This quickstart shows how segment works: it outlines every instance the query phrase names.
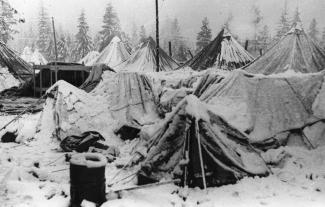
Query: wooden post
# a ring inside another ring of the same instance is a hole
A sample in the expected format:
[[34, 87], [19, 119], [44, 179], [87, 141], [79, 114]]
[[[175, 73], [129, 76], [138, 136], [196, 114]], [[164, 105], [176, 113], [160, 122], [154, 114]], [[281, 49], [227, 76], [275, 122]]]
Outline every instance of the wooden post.
[[52, 21], [53, 33], [54, 38], [55, 50], [55, 55], [56, 57], [54, 65], [55, 65], [55, 80], [57, 83], [58, 79], [58, 74], [57, 67], [58, 55], [57, 50], [56, 35], [54, 23], [54, 17], [52, 17]]
[[159, 72], [159, 19], [158, 4], [158, 0], [155, 0], [156, 6], [156, 72]]
[[245, 45], [245, 49], [247, 52], [249, 42], [250, 41], [246, 40]]
[[50, 86], [52, 86], [53, 82], [52, 71], [50, 68], [49, 72], [50, 70]]
[[207, 188], [205, 174], [204, 165], [202, 153], [201, 144], [200, 138], [198, 125], [198, 121], [196, 119], [195, 122], [195, 127], [196, 135], [198, 143], [198, 147], [200, 162], [201, 169], [202, 179], [203, 184], [205, 191]]
[[42, 70], [41, 68], [39, 73], [40, 81], [40, 98], [42, 95]]
[[169, 56], [172, 57], [172, 45], [170, 40], [168, 46], [169, 44]]
[[36, 97], [36, 80], [35, 73], [35, 69], [33, 66], [33, 90], [34, 88], [33, 92], [33, 96]]

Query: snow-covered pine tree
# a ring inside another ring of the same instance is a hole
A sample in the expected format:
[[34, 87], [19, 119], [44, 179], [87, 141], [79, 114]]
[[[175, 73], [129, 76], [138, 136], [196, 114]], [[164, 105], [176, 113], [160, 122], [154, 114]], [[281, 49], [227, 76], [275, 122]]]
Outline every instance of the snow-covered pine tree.
[[92, 40], [88, 33], [89, 31], [89, 27], [86, 21], [84, 9], [82, 11], [79, 18], [78, 19], [78, 32], [75, 36], [75, 47], [74, 51], [75, 53], [75, 61], [77, 61], [84, 57], [86, 55], [91, 51], [93, 50], [93, 45]]
[[260, 50], [261, 48], [264, 52], [266, 50], [268, 45], [269, 45], [271, 38], [269, 29], [267, 25], [264, 25], [263, 29], [259, 32], [257, 39], [258, 42], [260, 46]]
[[139, 33], [139, 40], [140, 42], [144, 41], [147, 37], [146, 32], [146, 30], [143, 24], [140, 28]]
[[278, 39], [279, 39], [289, 31], [291, 26], [290, 23], [290, 21], [288, 15], [287, 1], [285, 1], [285, 5], [281, 14], [280, 19], [279, 25], [277, 31], [275, 38]]
[[260, 24], [263, 18], [263, 16], [262, 16], [260, 8], [256, 5], [253, 5], [252, 10], [254, 15], [253, 16], [253, 22], [252, 20], [254, 27], [254, 50], [256, 51], [261, 48], [259, 47], [260, 43], [258, 40], [258, 33], [260, 26]]
[[117, 35], [119, 35], [121, 29], [120, 28], [120, 24], [119, 19], [117, 15], [114, 10], [113, 5], [112, 7], [111, 3], [108, 3], [107, 5], [103, 19], [103, 24], [102, 29], [99, 33], [101, 34], [102, 40], [100, 46], [100, 51], [106, 47], [114, 36]]
[[45, 58], [49, 60], [49, 57], [47, 56], [48, 52], [47, 50], [48, 50], [51, 37], [51, 32], [52, 30], [50, 24], [50, 20], [47, 12], [45, 6], [44, 6], [42, 1], [41, 1], [39, 14], [38, 31], [38, 35], [37, 44], [36, 42], [39, 51]]
[[314, 40], [318, 40], [318, 36], [319, 32], [317, 26], [317, 22], [315, 18], [313, 18], [311, 22], [309, 27], [309, 31], [308, 33], [310, 37]]
[[324, 26], [322, 33], [321, 45], [325, 50], [325, 28]]
[[137, 27], [134, 21], [132, 24], [131, 40], [131, 43], [133, 47], [136, 47], [138, 43], [139, 38], [137, 32]]
[[13, 39], [13, 34], [19, 32], [11, 27], [17, 23], [17, 22], [14, 18], [14, 13], [17, 12], [14, 8], [11, 7], [7, 0], [3, 0], [1, 4], [0, 5], [0, 40], [6, 43], [10, 40]]
[[226, 29], [229, 31], [230, 31], [230, 25], [233, 19], [233, 14], [231, 13], [230, 12], [225, 22], [224, 27]]
[[302, 22], [301, 21], [299, 9], [299, 7], [296, 7], [295, 12], [294, 10], [294, 15], [292, 21], [292, 23]]
[[62, 34], [61, 34], [57, 42], [58, 56], [58, 61], [63, 61], [63, 62], [67, 61], [68, 57], [68, 49], [66, 37]]
[[196, 49], [197, 52], [201, 50], [210, 43], [212, 35], [211, 33], [211, 29], [209, 28], [209, 24], [208, 19], [209, 18], [205, 17], [202, 22], [201, 30], [198, 34], [197, 36]]
[[66, 33], [65, 38], [66, 36], [66, 40], [67, 54], [66, 61], [68, 62], [72, 62], [73, 60], [74, 52], [73, 54], [74, 50], [73, 52], [74, 48], [74, 40], [73, 35], [69, 34], [71, 33]]

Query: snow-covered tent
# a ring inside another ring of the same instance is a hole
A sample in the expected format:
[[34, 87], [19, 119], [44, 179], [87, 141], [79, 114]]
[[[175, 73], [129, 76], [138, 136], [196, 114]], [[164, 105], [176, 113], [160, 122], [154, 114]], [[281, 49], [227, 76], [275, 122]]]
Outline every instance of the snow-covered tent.
[[13, 51], [9, 48], [6, 45], [6, 44], [0, 41], [0, 66], [3, 67], [7, 68], [10, 73], [18, 80], [21, 82], [25, 82], [31, 80], [32, 78], [32, 74], [33, 74], [31, 66], [20, 57]]
[[116, 36], [111, 40], [111, 41], [104, 49], [99, 55], [97, 59], [95, 60], [94, 64], [105, 64], [113, 68], [119, 64], [123, 62], [128, 59], [130, 55], [123, 42]]
[[85, 90], [86, 92], [90, 92], [91, 91], [99, 84], [102, 79], [102, 75], [104, 71], [107, 71], [116, 72], [108, 66], [104, 64], [100, 64], [92, 66], [92, 68], [89, 75], [85, 81], [79, 88]]
[[[204, 166], [204, 173], [206, 180], [208, 186], [218, 186], [224, 184], [233, 183], [245, 176], [263, 176], [268, 174], [267, 167], [263, 160], [248, 143], [248, 139], [246, 135], [230, 125], [230, 124], [212, 110], [205, 104], [200, 101], [194, 95], [189, 95], [181, 102], [156, 130], [152, 138], [142, 146], [140, 146], [137, 152], [143, 155], [144, 159], [141, 163], [138, 180], [142, 184], [143, 180], [158, 181], [165, 178], [180, 178], [183, 184], [193, 187], [198, 186], [203, 187], [202, 176], [203, 175], [201, 166]], [[202, 164], [200, 158], [200, 150], [202, 153]], [[138, 156], [133, 162], [137, 163]]]
[[297, 72], [304, 73], [309, 73], [321, 71], [325, 68], [325, 50], [321, 47], [305, 33], [300, 23], [296, 23], [288, 33], [283, 36], [280, 40], [263, 55], [258, 58], [253, 62], [243, 69], [251, 73], [258, 73], [266, 75], [280, 73], [290, 70]]
[[102, 80], [97, 86], [91, 93], [96, 95], [103, 96], [106, 100], [110, 107], [113, 116], [117, 121], [120, 126], [130, 126], [135, 128], [139, 128], [147, 124], [151, 124], [158, 118], [156, 102], [156, 98], [152, 86], [150, 79], [146, 75], [142, 74], [134, 73], [113, 73], [105, 71], [102, 77]]
[[115, 124], [115, 121], [112, 117], [105, 100], [100, 96], [95, 97], [88, 93], [62, 80], [61, 80], [56, 83], [46, 92], [47, 96], [45, 104], [38, 125], [37, 136], [41, 138], [48, 137], [56, 138], [61, 140], [70, 135], [79, 135], [86, 131], [97, 131], [108, 141], [113, 144], [120, 142], [113, 132]]
[[[249, 74], [241, 70], [236, 70], [224, 78], [217, 77], [215, 83], [210, 85], [204, 90], [197, 89], [200, 100], [212, 105], [224, 116], [227, 121], [237, 128], [245, 132], [249, 135], [251, 142], [263, 145], [265, 144], [273, 146], [285, 143], [292, 132], [297, 132], [301, 134], [307, 145], [315, 147], [321, 142], [325, 142], [320, 140], [311, 140], [317, 137], [309, 137], [303, 129], [307, 126], [323, 120], [325, 116], [323, 112], [325, 109], [322, 105], [324, 102], [324, 72], [311, 74], [299, 75], [284, 77], [279, 76], [269, 77]], [[199, 84], [200, 88], [205, 84]]]
[[43, 65], [47, 64], [47, 61], [41, 53], [36, 49], [35, 49], [33, 53], [32, 51], [28, 46], [26, 47], [25, 47], [21, 55], [21, 58], [25, 60], [27, 62], [31, 64], [38, 65]]
[[36, 65], [44, 65], [48, 63], [48, 62], [45, 58], [38, 50], [39, 49], [35, 49], [32, 55], [31, 61], [30, 62]]
[[[156, 44], [152, 37], [148, 37], [145, 41], [141, 43], [140, 47], [124, 62], [114, 68], [117, 71], [137, 71], [152, 72], [156, 71]], [[160, 48], [159, 53], [159, 71], [169, 71], [173, 70], [179, 66], [179, 65]]]
[[254, 58], [233, 38], [231, 34], [224, 29], [222, 29], [215, 39], [204, 48], [190, 60], [183, 65], [188, 66], [195, 70], [204, 70], [210, 67], [214, 66], [218, 68], [229, 70], [233, 70], [234, 69], [239, 68], [251, 62]]
[[79, 59], [78, 63], [83, 64], [87, 66], [93, 66], [99, 55], [99, 52], [95, 51], [90, 51], [87, 55], [80, 60]]

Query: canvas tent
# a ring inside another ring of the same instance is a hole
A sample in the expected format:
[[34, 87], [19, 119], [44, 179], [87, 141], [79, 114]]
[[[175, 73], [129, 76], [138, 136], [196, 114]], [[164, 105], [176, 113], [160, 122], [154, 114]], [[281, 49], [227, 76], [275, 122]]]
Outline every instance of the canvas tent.
[[[132, 72], [130, 71], [136, 72], [134, 71], [143, 72], [155, 72], [156, 70], [156, 44], [152, 38], [153, 37], [148, 37], [145, 41], [141, 43], [140, 47], [124, 62], [114, 68], [117, 71], [127, 71]], [[159, 71], [171, 71], [178, 67], [179, 65], [160, 48], [159, 49]]]
[[94, 63], [95, 64], [105, 64], [113, 68], [119, 64], [127, 59], [130, 55], [123, 42], [117, 36], [116, 35], [111, 41], [98, 56]]
[[140, 128], [144, 125], [149, 124], [157, 120], [158, 116], [156, 102], [156, 97], [150, 79], [146, 75], [142, 74], [129, 72], [127, 73], [116, 73], [112, 74], [105, 71], [101, 82], [97, 86], [91, 93], [95, 95], [102, 96], [105, 98], [110, 108], [111, 112], [113, 116], [117, 121], [119, 126], [129, 126], [135, 128]]
[[[233, 183], [245, 176], [262, 176], [268, 174], [266, 165], [260, 156], [249, 146], [247, 136], [230, 125], [221, 117], [208, 108], [209, 106], [201, 102], [194, 95], [188, 95], [164, 121], [163, 125], [159, 127], [149, 142], [145, 144], [145, 148], [140, 147], [142, 153], [146, 148], [139, 174], [139, 182], [143, 176], [148, 180], [154, 181], [158, 181], [164, 178], [180, 178], [183, 184], [192, 187], [198, 186], [203, 187], [202, 178], [203, 172], [201, 166], [204, 166], [204, 173], [206, 180], [208, 186], [218, 186], [224, 184]], [[202, 162], [200, 159], [200, 153], [202, 156]]]
[[254, 58], [234, 39], [231, 34], [224, 29], [222, 29], [215, 39], [211, 42], [183, 66], [188, 66], [195, 70], [204, 70], [210, 67], [217, 66], [215, 67], [228, 70], [232, 70], [238, 68], [239, 68], [251, 62]]
[[9, 72], [18, 80], [21, 82], [26, 82], [31, 80], [32, 78], [32, 74], [33, 74], [31, 66], [21, 58], [13, 51], [9, 48], [4, 43], [0, 41], [0, 66], [3, 67], [7, 67]]
[[[278, 142], [286, 141], [291, 131], [298, 130], [301, 135], [305, 136], [301, 131], [307, 126], [323, 120], [325, 118], [322, 107], [324, 94], [324, 73], [320, 73], [282, 77], [273, 77], [257, 76], [249, 74], [241, 70], [234, 71], [223, 79], [211, 85], [199, 93], [200, 100], [212, 105], [224, 116], [226, 120], [237, 128], [247, 133], [252, 143], [262, 145], [266, 144], [272, 146], [282, 144]], [[306, 144], [316, 146], [311, 138], [307, 136]], [[319, 141], [315, 140], [315, 143]]]
[[283, 36], [280, 40], [263, 55], [258, 58], [253, 62], [243, 69], [251, 73], [258, 73], [267, 75], [271, 74], [282, 73], [291, 70], [302, 73], [309, 73], [321, 71], [325, 68], [325, 50], [321, 47], [305, 33], [300, 23], [296, 23], [288, 33]]
[[80, 60], [79, 59], [78, 63], [83, 64], [86, 66], [93, 66], [99, 55], [99, 52], [95, 51], [90, 51], [87, 55]]
[[23, 59], [27, 62], [31, 64], [38, 65], [43, 65], [47, 64], [47, 61], [41, 53], [36, 49], [35, 49], [33, 53], [32, 51], [29, 47], [25, 47], [22, 53], [21, 58]]
[[38, 122], [37, 130], [37, 134], [36, 136], [41, 138], [48, 137], [61, 140], [68, 136], [75, 135], [79, 135], [86, 131], [97, 131], [111, 144], [119, 143], [120, 140], [115, 136], [114, 131], [116, 124], [112, 117], [104, 98], [99, 96], [96, 97], [62, 80], [57, 81], [46, 93], [46, 99], [42, 113]]

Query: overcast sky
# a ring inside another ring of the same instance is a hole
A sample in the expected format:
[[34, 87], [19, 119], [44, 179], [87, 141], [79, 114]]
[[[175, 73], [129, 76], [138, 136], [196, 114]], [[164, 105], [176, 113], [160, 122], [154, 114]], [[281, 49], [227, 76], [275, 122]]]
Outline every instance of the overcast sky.
[[[259, 6], [264, 17], [263, 23], [269, 26], [272, 31], [276, 28], [285, 0], [160, 0], [160, 17], [163, 21], [167, 16], [171, 18], [177, 17], [181, 27], [183, 35], [192, 40], [198, 32], [203, 17], [207, 16], [214, 35], [218, 32], [231, 12], [234, 17], [231, 26], [232, 32], [244, 39], [253, 35], [252, 22], [252, 5], [255, 4]], [[116, 11], [121, 22], [122, 29], [127, 32], [131, 31], [131, 26], [133, 21], [139, 26], [144, 24], [147, 30], [151, 30], [154, 23], [155, 8], [154, 6], [155, 0], [43, 0], [44, 4], [48, 9], [49, 14], [55, 18], [56, 24], [61, 25], [63, 29], [68, 30], [74, 33], [76, 32], [77, 19], [82, 9], [85, 9], [87, 19], [90, 26], [91, 32], [93, 34], [100, 30], [102, 24], [102, 20], [107, 3], [111, 2]], [[301, 16], [305, 27], [307, 29], [312, 18], [316, 18], [320, 31], [325, 27], [325, 0], [287, 0], [290, 16], [292, 16], [294, 10], [298, 4], [301, 12]], [[39, 4], [41, 0], [8, 0], [20, 13], [26, 20], [26, 22], [32, 22], [36, 23], [39, 9]]]

